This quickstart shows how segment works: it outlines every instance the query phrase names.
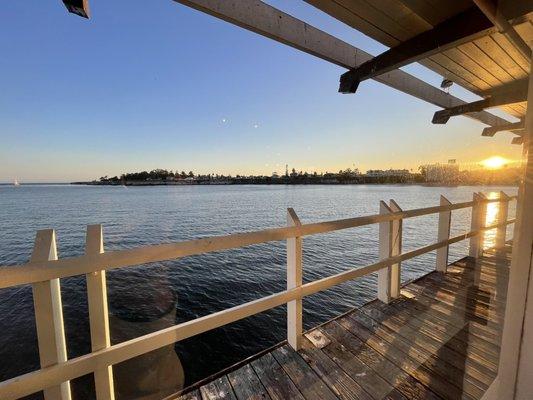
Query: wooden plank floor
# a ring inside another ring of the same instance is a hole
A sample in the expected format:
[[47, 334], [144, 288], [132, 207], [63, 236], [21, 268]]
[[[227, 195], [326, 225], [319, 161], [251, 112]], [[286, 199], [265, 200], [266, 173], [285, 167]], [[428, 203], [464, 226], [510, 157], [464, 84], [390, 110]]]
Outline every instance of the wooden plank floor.
[[403, 287], [400, 298], [387, 305], [376, 300], [326, 323], [306, 334], [302, 349], [296, 352], [284, 343], [241, 366], [172, 399], [218, 399], [370, 399], [480, 399], [496, 375], [499, 355], [510, 260], [510, 244], [502, 252], [488, 251], [476, 263], [468, 257], [452, 264], [445, 275], [433, 272]]

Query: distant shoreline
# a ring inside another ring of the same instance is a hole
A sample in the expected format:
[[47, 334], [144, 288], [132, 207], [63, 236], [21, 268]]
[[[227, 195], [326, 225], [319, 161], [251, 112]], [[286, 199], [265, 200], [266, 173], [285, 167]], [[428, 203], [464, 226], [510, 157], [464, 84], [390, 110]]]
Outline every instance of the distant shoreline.
[[142, 187], [167, 186], [216, 186], [239, 185], [292, 185], [296, 186], [321, 185], [387, 185], [410, 186], [441, 187], [476, 186], [496, 186], [515, 187], [518, 185], [506, 183], [460, 183], [456, 184], [440, 182], [351, 182], [264, 182], [224, 182], [209, 181], [205, 182], [189, 182], [185, 183], [177, 182], [128, 182], [124, 183], [92, 182], [72, 182], [71, 185], [100, 186], [113, 186], [117, 187], [122, 186], [131, 187], [129, 186]]

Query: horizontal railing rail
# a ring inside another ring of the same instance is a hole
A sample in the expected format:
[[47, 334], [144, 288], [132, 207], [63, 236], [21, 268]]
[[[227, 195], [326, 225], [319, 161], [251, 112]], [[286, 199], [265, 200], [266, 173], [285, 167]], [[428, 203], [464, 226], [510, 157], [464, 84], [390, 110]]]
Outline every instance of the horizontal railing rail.
[[[514, 223], [515, 219], [507, 220], [508, 203], [517, 196], [506, 196], [503, 191], [499, 199], [485, 199], [479, 194], [474, 194], [474, 201], [452, 204], [445, 199], [447, 205], [395, 212], [385, 205], [383, 214], [310, 224], [301, 224], [294, 211], [290, 209], [288, 215], [289, 227], [225, 236], [201, 239], [178, 243], [150, 246], [129, 250], [121, 250], [104, 253], [100, 228], [100, 236], [93, 237], [90, 255], [59, 260], [31, 262], [17, 267], [0, 267], [1, 288], [30, 283], [35, 285], [68, 276], [87, 274], [93, 279], [97, 277], [103, 278], [98, 292], [89, 295], [99, 297], [100, 312], [107, 317], [105, 286], [105, 270], [153, 262], [279, 240], [287, 240], [288, 279], [291, 283], [286, 290], [117, 344], [110, 346], [108, 328], [100, 328], [99, 332], [108, 343], [83, 356], [63, 361], [59, 360], [52, 365], [42, 365], [42, 369], [0, 382], [0, 399], [15, 399], [51, 387], [57, 387], [75, 378], [97, 371], [104, 371], [107, 378], [98, 380], [96, 375], [97, 398], [112, 398], [114, 389], [111, 370], [105, 370], [113, 365], [179, 341], [285, 304], [294, 305], [288, 309], [288, 343], [297, 349], [302, 332], [301, 299], [340, 284], [375, 272], [382, 273], [398, 267], [398, 282], [391, 280], [389, 272], [388, 279], [379, 279], [378, 292], [389, 294], [383, 301], [388, 301], [391, 293], [398, 293], [400, 263], [435, 250], [446, 249], [445, 259], [447, 263], [447, 250], [450, 245], [470, 238], [471, 255], [477, 256], [482, 246], [480, 239], [485, 231], [496, 229], [500, 237], [497, 243], [505, 243], [505, 232], [508, 225]], [[353, 267], [343, 272], [304, 284], [301, 283], [302, 262], [301, 258], [302, 246], [288, 241], [309, 235], [374, 224], [380, 223], [380, 250], [385, 249], [384, 255], [380, 261], [363, 267]], [[393, 252], [392, 244], [401, 234], [401, 225], [392, 225], [394, 220], [439, 213], [439, 233], [437, 242], [405, 253], [401, 253], [401, 240], [397, 253]], [[472, 207], [472, 229], [466, 233], [449, 238], [450, 211]], [[485, 219], [486, 204], [500, 202], [500, 209], [497, 223], [486, 226]], [[45, 391], [45, 398], [69, 399], [70, 392], [47, 396]], [[62, 321], [53, 328], [64, 333]], [[93, 326], [91, 320], [91, 336], [93, 337]], [[97, 235], [93, 225], [91, 232]], [[394, 201], [395, 209], [400, 208]]]
[[[0, 266], [0, 289], [8, 287], [54, 279], [86, 274], [104, 269], [108, 270], [155, 262], [161, 262], [196, 255], [277, 241], [359, 227], [372, 224], [416, 217], [472, 207], [475, 203], [471, 201], [442, 206], [437, 206], [384, 214], [378, 214], [367, 216], [307, 224], [299, 226], [269, 229], [258, 231], [211, 237], [173, 243], [143, 246], [134, 249], [116, 250], [94, 255], [86, 255], [49, 261], [33, 262], [16, 266]], [[500, 199], [486, 199], [484, 203], [500, 202]], [[509, 196], [509, 199], [516, 199], [516, 196]]]

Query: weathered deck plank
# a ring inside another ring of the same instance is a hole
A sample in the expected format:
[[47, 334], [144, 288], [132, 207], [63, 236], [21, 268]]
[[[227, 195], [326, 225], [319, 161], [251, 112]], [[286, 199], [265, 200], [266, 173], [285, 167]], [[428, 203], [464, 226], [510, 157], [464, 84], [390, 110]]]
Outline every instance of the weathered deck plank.
[[324, 339], [319, 347], [304, 336], [302, 349], [297, 352], [285, 344], [275, 348], [232, 371], [176, 399], [191, 400], [229, 399], [246, 400], [292, 399], [318, 400], [353, 399], [371, 400], [396, 399], [431, 400], [480, 399], [495, 377], [497, 372], [510, 262], [510, 245], [502, 251], [489, 251], [476, 261], [466, 258], [451, 264], [446, 274], [432, 272], [403, 287], [399, 298], [388, 304], [374, 301], [326, 323], [308, 333]]
[[272, 353], [276, 359], [306, 399], [311, 399], [336, 400], [338, 398], [318, 376], [299, 354], [295, 352], [287, 345], [286, 345], [273, 351]]
[[227, 377], [228, 376], [223, 376], [205, 385], [200, 388], [200, 392], [203, 400], [237, 400]]
[[299, 399], [304, 400], [304, 398], [300, 392], [286, 373], [276, 360], [271, 353], [268, 353], [256, 360], [252, 361], [252, 365], [260, 380], [270, 396], [273, 400], [277, 399], [281, 400], [286, 399]]
[[228, 373], [228, 378], [238, 400], [267, 400], [271, 399], [250, 364], [247, 364], [242, 367], [232, 372]]

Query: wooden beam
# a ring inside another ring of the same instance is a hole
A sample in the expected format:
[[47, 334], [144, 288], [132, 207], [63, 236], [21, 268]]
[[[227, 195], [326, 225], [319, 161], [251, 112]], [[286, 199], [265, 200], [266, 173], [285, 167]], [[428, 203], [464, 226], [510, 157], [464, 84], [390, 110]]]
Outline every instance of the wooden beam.
[[[238, 26], [315, 56], [347, 69], [354, 68], [371, 59], [371, 55], [294, 17], [258, 0], [173, 0], [175, 1]], [[392, 70], [387, 73], [373, 78], [379, 82], [437, 106], [445, 108], [467, 103], [401, 70]], [[486, 112], [468, 114], [468, 117], [478, 120], [490, 126], [506, 125], [509, 121]]]
[[497, 132], [506, 131], [512, 131], [523, 130], [525, 125], [523, 120], [521, 121], [505, 125], [493, 127], [488, 127], [483, 129], [482, 136], [493, 137]]
[[88, 19], [90, 16], [90, 12], [89, 7], [88, 0], [63, 0], [63, 2], [65, 6], [69, 12]]
[[500, 106], [522, 102], [527, 100], [528, 89], [527, 85], [528, 79], [526, 78], [503, 86], [493, 91], [491, 95], [485, 99], [457, 106], [452, 107], [436, 112], [433, 117], [432, 123], [437, 124], [446, 124], [450, 117], [464, 114], [472, 112], [479, 112], [485, 109]]
[[405, 41], [342, 75], [340, 81], [339, 93], [355, 93], [360, 82], [428, 57], [493, 33], [497, 31], [493, 24], [478, 7], [474, 6], [448, 19], [429, 30], [421, 33]]

